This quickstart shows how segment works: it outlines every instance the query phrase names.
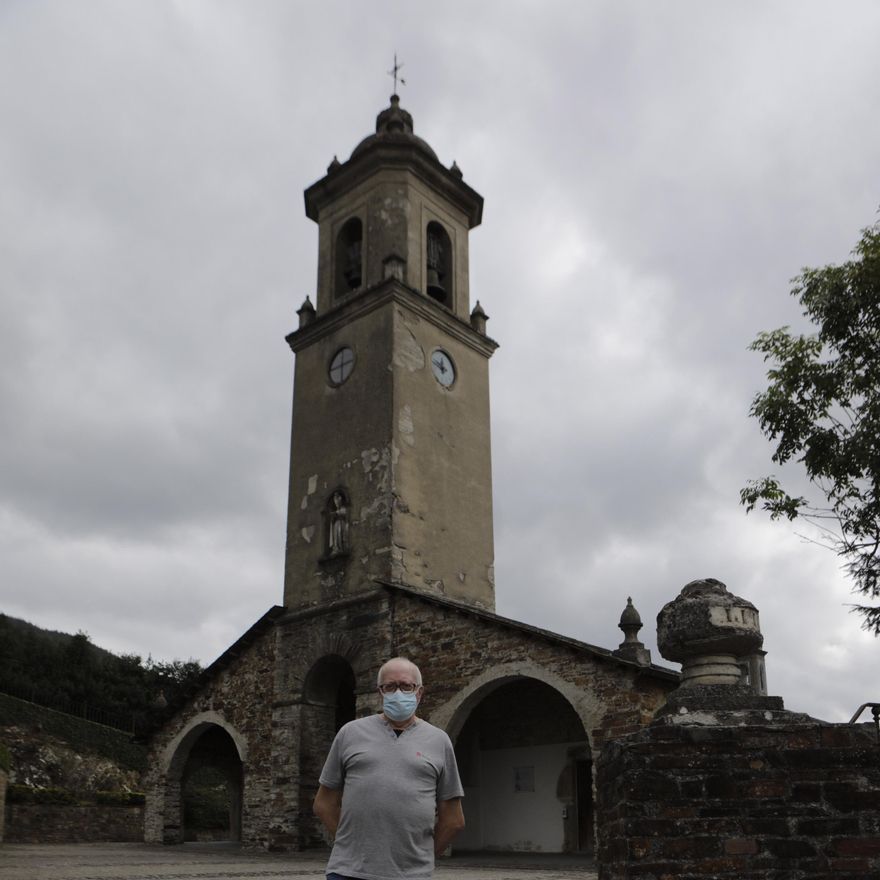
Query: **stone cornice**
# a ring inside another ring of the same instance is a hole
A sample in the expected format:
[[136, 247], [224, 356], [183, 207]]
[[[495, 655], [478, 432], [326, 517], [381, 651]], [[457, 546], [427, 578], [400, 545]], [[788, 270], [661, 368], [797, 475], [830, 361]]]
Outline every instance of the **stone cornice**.
[[391, 302], [401, 305], [488, 359], [498, 346], [497, 342], [479, 333], [450, 310], [393, 278], [389, 278], [370, 289], [352, 296], [338, 306], [322, 314], [309, 324], [287, 335], [286, 340], [295, 353], [339, 328]]
[[305, 190], [304, 195], [306, 216], [318, 223], [321, 210], [327, 205], [377, 172], [386, 168], [409, 170], [449, 201], [463, 211], [468, 218], [469, 229], [482, 223], [483, 198], [457, 175], [426, 154], [423, 148], [408, 137], [397, 141], [375, 142], [362, 152], [337, 167]]

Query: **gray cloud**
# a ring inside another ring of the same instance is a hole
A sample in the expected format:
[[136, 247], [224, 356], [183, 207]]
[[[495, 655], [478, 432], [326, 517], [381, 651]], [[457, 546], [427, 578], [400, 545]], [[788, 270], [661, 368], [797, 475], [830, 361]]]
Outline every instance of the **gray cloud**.
[[770, 471], [769, 447], [746, 415], [765, 368], [746, 348], [758, 330], [801, 321], [787, 281], [804, 266], [843, 260], [878, 206], [880, 67], [873, 44], [880, 14], [872, 3], [854, 3], [835, 17], [818, 2], [721, 7], [693, 2], [663, 8], [627, 3], [521, 5], [452, 3], [430, 19], [415, 5], [172, 2], [4, 5], [0, 17], [0, 107], [0, 404], [5, 426], [0, 452], [0, 549], [3, 610], [49, 627], [87, 631], [111, 649], [212, 660], [281, 595], [292, 360], [283, 338], [316, 278], [316, 231], [302, 212], [302, 190], [369, 132], [391, 89], [385, 72], [396, 48], [406, 65], [403, 102], [444, 163], [457, 159], [467, 181], [486, 197], [484, 224], [471, 238], [471, 293], [484, 304], [501, 347], [491, 363], [498, 612], [609, 647], [621, 640], [615, 625], [628, 595], [633, 595], [652, 643], [653, 617], [688, 579], [715, 575], [760, 606], [772, 689], [793, 707], [836, 719], [848, 717], [875, 678], [877, 642], [860, 631], [837, 559], [737, 505], [743, 481]]

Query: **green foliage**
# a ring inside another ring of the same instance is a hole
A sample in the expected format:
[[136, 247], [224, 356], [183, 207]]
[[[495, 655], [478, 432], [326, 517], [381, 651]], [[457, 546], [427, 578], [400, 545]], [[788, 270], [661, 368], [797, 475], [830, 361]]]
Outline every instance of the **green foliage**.
[[[768, 372], [769, 387], [754, 398], [750, 412], [758, 421], [764, 435], [777, 444], [771, 460], [781, 465], [793, 460], [800, 462], [817, 494], [817, 501], [789, 494], [772, 475], [749, 483], [741, 492], [741, 502], [751, 512], [758, 504], [774, 518], [803, 518], [819, 526], [828, 544], [844, 561], [855, 591], [871, 600], [880, 599], [880, 224], [863, 230], [851, 260], [839, 266], [803, 270], [793, 281], [792, 295], [797, 297], [818, 332], [810, 336], [792, 334], [787, 327], [759, 334], [750, 347], [772, 364]], [[863, 616], [863, 627], [880, 636], [880, 605], [856, 605], [852, 609]]]
[[76, 792], [60, 788], [35, 788], [25, 785], [14, 784], [9, 786], [7, 790], [7, 802], [15, 804], [20, 803], [55, 804], [75, 804], [80, 802]]
[[191, 687], [202, 671], [197, 660], [156, 662], [149, 657], [145, 663], [138, 655], [115, 655], [94, 645], [87, 633], [81, 631], [73, 635], [43, 630], [26, 622], [0, 614], [0, 691], [90, 719], [99, 723], [131, 729], [149, 727], [165, 703], [175, 703]]
[[0, 770], [7, 773], [9, 772], [11, 765], [11, 756], [9, 751], [6, 746], [0, 743]]
[[229, 792], [225, 776], [217, 768], [206, 766], [196, 771], [188, 780], [183, 793], [184, 825], [189, 832], [229, 830]]

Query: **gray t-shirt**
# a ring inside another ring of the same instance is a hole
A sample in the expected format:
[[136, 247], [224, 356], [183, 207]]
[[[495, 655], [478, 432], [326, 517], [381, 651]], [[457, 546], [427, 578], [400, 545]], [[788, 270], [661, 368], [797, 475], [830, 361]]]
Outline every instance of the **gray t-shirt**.
[[436, 802], [464, 796], [451, 741], [445, 732], [419, 718], [398, 736], [382, 715], [378, 714], [350, 722], [342, 727], [335, 738], [320, 776], [320, 784], [331, 789], [343, 789], [341, 818], [326, 871], [369, 880], [418, 880], [430, 878], [434, 867], [433, 834]]

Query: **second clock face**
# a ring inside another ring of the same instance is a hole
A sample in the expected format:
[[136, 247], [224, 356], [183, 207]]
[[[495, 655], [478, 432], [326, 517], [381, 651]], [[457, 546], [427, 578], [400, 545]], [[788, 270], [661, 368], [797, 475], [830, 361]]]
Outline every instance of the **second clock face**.
[[434, 351], [431, 357], [431, 365], [433, 374], [436, 379], [442, 386], [447, 387], [451, 386], [455, 380], [456, 375], [454, 365], [449, 355], [444, 351], [439, 349]]
[[347, 347], [343, 347], [336, 352], [331, 361], [329, 366], [328, 373], [332, 384], [337, 386], [343, 384], [354, 369], [354, 354], [351, 348]]

